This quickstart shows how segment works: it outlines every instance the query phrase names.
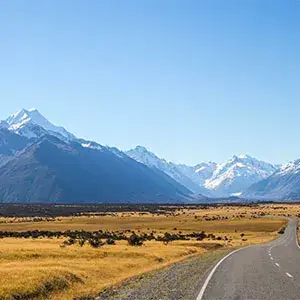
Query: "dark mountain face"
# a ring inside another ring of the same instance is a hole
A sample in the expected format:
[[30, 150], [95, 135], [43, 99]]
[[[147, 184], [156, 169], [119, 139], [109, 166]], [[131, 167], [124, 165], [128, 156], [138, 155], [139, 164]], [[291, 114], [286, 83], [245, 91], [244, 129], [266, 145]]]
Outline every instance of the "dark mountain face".
[[83, 147], [77, 143], [68, 144], [52, 136], [46, 136], [24, 149], [19, 156], [15, 157], [0, 168], [0, 198], [2, 202], [35, 202], [68, 203], [147, 202], [163, 202], [182, 201], [189, 191], [172, 179], [160, 171], [154, 171], [142, 164], [138, 163], [120, 152], [120, 156], [109, 148], [98, 150]]
[[0, 155], [12, 156], [14, 153], [23, 149], [29, 144], [29, 140], [26, 138], [18, 135], [14, 133], [3, 127], [1, 128], [0, 126]]

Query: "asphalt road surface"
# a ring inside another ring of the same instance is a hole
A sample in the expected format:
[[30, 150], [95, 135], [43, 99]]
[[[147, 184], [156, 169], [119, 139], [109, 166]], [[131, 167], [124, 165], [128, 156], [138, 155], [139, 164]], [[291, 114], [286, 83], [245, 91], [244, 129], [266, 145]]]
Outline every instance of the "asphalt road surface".
[[278, 239], [267, 244], [247, 247], [236, 251], [223, 258], [213, 269], [206, 279], [197, 300], [268, 300], [282, 300], [295, 299], [300, 300], [300, 250], [296, 238], [296, 232], [297, 224], [296, 220], [290, 220], [284, 234]]

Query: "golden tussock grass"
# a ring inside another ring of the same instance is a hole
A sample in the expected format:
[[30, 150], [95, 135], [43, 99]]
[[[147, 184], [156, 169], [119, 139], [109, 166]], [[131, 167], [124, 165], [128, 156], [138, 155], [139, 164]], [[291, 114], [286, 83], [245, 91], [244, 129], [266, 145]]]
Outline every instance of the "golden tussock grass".
[[[136, 275], [167, 265], [193, 255], [202, 254], [214, 250], [217, 243], [226, 247], [244, 246], [249, 244], [266, 242], [277, 237], [277, 230], [286, 224], [286, 220], [275, 218], [251, 218], [254, 211], [249, 208], [229, 207], [224, 207], [206, 210], [196, 210], [177, 211], [176, 215], [162, 216], [149, 214], [129, 213], [119, 213], [114, 216], [92, 216], [61, 218], [52, 222], [35, 222], [21, 223], [16, 220], [8, 219], [14, 223], [5, 223], [5, 218], [1, 218], [0, 230], [4, 231], [49, 230], [57, 231], [72, 230], [122, 230], [129, 229], [142, 232], [156, 231], [156, 234], [167, 232], [184, 232], [203, 231], [220, 236], [223, 240], [217, 241], [207, 239], [200, 241], [193, 240], [187, 241], [175, 241], [166, 245], [162, 242], [154, 241], [145, 242], [143, 246], [139, 247], [129, 246], [126, 241], [117, 241], [115, 245], [108, 245], [95, 249], [87, 245], [80, 247], [76, 244], [68, 247], [60, 247], [64, 239], [21, 239], [7, 238], [0, 240], [0, 299], [72, 299], [76, 297], [91, 295], [96, 295], [104, 288]], [[266, 211], [274, 211], [273, 215], [278, 215], [286, 213], [285, 209], [275, 209], [266, 206], [261, 209], [257, 208], [256, 214]], [[205, 218], [213, 217], [228, 217], [228, 219], [222, 219], [206, 221]], [[245, 213], [245, 217], [241, 218], [236, 216]], [[293, 208], [294, 214], [299, 208]], [[225, 235], [230, 241], [225, 241]]]
[[109, 284], [113, 284], [130, 277], [165, 265], [191, 255], [206, 252], [206, 250], [198, 246], [174, 242], [169, 245], [154, 241], [145, 243], [142, 247], [131, 247], [124, 241], [117, 242], [117, 245], [104, 246], [99, 249], [94, 249], [86, 245], [81, 248], [77, 245], [61, 248], [62, 239], [47, 239], [27, 240], [7, 238], [0, 241], [0, 299], [12, 299], [13, 296], [20, 295], [22, 300], [29, 295], [35, 295], [41, 298], [52, 295], [51, 299], [71, 299], [76, 296], [96, 293]]

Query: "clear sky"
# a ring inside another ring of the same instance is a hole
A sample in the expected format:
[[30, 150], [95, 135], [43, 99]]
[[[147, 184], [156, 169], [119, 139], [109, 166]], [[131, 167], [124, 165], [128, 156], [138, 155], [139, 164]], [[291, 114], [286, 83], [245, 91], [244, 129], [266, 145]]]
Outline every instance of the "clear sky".
[[78, 136], [95, 140], [102, 144], [127, 149], [141, 144], [168, 160], [193, 164], [208, 160], [223, 161], [234, 154], [247, 153], [261, 159], [278, 163], [300, 158], [300, 1], [269, 0], [217, 1], [135, 0], [79, 1], [73, 0], [29, 1], [3, 0], [0, 4], [0, 99], [1, 103], [0, 118], [4, 119], [11, 113], [21, 109], [35, 107], [51, 121], [65, 127]]

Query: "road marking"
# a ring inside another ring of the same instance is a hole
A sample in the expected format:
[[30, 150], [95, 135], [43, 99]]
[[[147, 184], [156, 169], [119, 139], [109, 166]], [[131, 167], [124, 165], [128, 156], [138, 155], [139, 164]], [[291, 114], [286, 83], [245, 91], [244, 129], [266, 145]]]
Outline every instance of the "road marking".
[[269, 256], [271, 256], [271, 253], [269, 253]]
[[206, 279], [204, 283], [196, 300], [202, 300], [203, 296], [208, 284], [211, 279], [213, 275], [217, 269], [222, 263], [224, 261], [229, 257], [235, 253], [239, 251], [247, 248], [251, 246], [249, 246], [247, 247], [241, 248], [233, 251], [228, 254], [219, 261], [212, 270]]
[[291, 278], [293, 278], [293, 277], [290, 273], [286, 272], [286, 275]]
[[[252, 246], [246, 246], [248, 247], [241, 248], [233, 251], [228, 254], [219, 261], [212, 270], [209, 274], [204, 283], [196, 300], [202, 300], [204, 294], [209, 282], [217, 269], [222, 263], [224, 261], [229, 257], [235, 253], [241, 250], [251, 247]], [[275, 247], [285, 243], [285, 241], [289, 239], [290, 235], [290, 231], [286, 236], [286, 229], [284, 236], [276, 240], [274, 244], [269, 250], [269, 253]], [[277, 263], [274, 264], [278, 267], [280, 267], [281, 266]], [[300, 245], [297, 246], [300, 248]], [[273, 258], [272, 256], [271, 259]]]
[[270, 257], [271, 260], [273, 260], [273, 257]]
[[[282, 237], [275, 241], [274, 245], [270, 247], [268, 251], [269, 251], [270, 254], [272, 250], [272, 249], [278, 246], [280, 246], [284, 244], [288, 245], [287, 244], [286, 242], [290, 239], [291, 235], [291, 231], [287, 228], [289, 228], [289, 225], [288, 225], [285, 230], [285, 232]], [[298, 247], [300, 248], [299, 244]]]

